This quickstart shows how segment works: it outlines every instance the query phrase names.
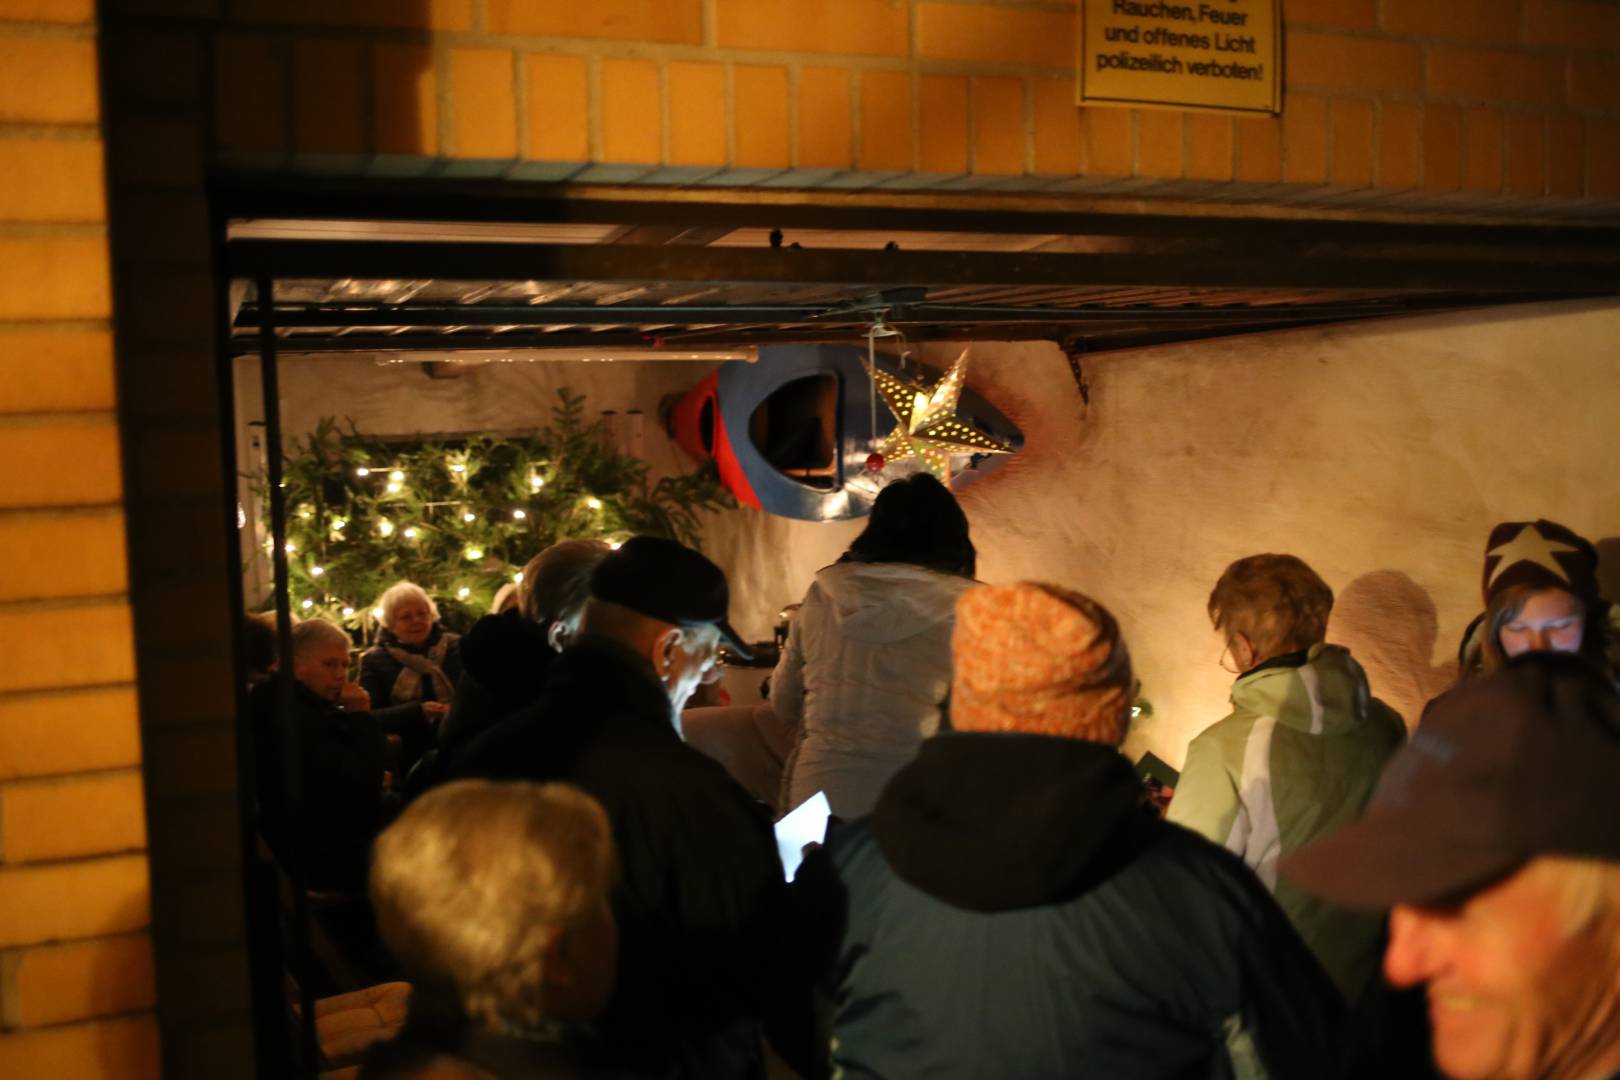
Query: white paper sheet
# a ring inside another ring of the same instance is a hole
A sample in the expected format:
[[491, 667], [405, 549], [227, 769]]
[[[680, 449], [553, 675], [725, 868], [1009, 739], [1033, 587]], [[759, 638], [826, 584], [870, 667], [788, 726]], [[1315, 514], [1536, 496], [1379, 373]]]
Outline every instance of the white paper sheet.
[[775, 830], [777, 844], [786, 880], [792, 881], [803, 858], [803, 849], [806, 844], [824, 842], [830, 810], [830, 804], [824, 792], [818, 791], [776, 823]]

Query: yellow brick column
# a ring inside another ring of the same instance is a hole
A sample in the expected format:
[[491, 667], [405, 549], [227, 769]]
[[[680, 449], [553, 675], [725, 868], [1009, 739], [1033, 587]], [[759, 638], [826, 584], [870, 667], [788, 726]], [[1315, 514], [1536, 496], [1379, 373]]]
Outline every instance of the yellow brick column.
[[158, 1075], [146, 838], [110, 322], [109, 266], [92, 0], [0, 0], [0, 234], [0, 1077], [140, 1078]]

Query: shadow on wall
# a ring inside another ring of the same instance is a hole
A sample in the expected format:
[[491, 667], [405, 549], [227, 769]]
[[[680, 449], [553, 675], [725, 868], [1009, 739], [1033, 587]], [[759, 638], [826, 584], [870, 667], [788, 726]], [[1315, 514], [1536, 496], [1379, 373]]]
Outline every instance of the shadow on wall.
[[1356, 578], [1337, 595], [1329, 626], [1329, 639], [1347, 646], [1366, 670], [1373, 694], [1400, 712], [1410, 729], [1416, 725], [1426, 702], [1453, 686], [1458, 675], [1453, 643], [1444, 643], [1439, 651], [1446, 659], [1436, 666], [1433, 662], [1438, 642], [1438, 613], [1436, 603], [1427, 591], [1404, 572], [1380, 569]]
[[1620, 602], [1620, 537], [1611, 537], [1596, 541], [1595, 545], [1598, 555], [1598, 577], [1601, 596], [1613, 602]]

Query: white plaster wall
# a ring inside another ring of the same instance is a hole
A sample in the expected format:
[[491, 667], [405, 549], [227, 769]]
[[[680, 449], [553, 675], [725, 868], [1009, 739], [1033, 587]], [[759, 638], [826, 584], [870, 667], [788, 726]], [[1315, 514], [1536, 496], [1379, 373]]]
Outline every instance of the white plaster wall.
[[[1456, 641], [1479, 607], [1479, 579], [1486, 533], [1499, 520], [1551, 517], [1604, 544], [1611, 596], [1620, 566], [1620, 367], [1620, 302], [1520, 306], [1473, 313], [1396, 319], [1106, 354], [1087, 359], [1092, 405], [1084, 408], [1062, 354], [1045, 343], [978, 343], [968, 381], [1023, 428], [1027, 446], [1021, 457], [963, 494], [985, 581], [1049, 580], [1091, 593], [1119, 616], [1155, 716], [1138, 724], [1126, 751], [1152, 750], [1178, 764], [1192, 735], [1224, 714], [1230, 677], [1217, 666], [1221, 646], [1204, 613], [1209, 590], [1230, 560], [1266, 550], [1297, 554], [1323, 574], [1338, 596], [1329, 638], [1348, 645], [1368, 670], [1375, 691], [1414, 723], [1424, 702], [1452, 682]], [[837, 557], [854, 528], [742, 519], [712, 530], [712, 544], [737, 581], [743, 628], [760, 633], [777, 607], [801, 594], [815, 568]], [[955, 349], [940, 346], [930, 362], [948, 363]]]
[[[1484, 536], [1496, 521], [1547, 516], [1605, 544], [1610, 595], [1620, 595], [1620, 478], [1620, 302], [1581, 302], [1399, 319], [1105, 354], [1086, 360], [1092, 404], [1083, 407], [1064, 357], [1046, 343], [978, 343], [968, 381], [1024, 430], [1026, 451], [964, 494], [985, 581], [1049, 580], [1092, 593], [1119, 616], [1154, 715], [1134, 731], [1127, 752], [1149, 749], [1178, 764], [1192, 735], [1223, 714], [1230, 677], [1216, 665], [1221, 646], [1203, 612], [1208, 591], [1232, 559], [1265, 550], [1296, 553], [1323, 574], [1338, 596], [1329, 638], [1347, 644], [1368, 669], [1376, 693], [1414, 722], [1425, 700], [1450, 683], [1457, 637], [1477, 609]], [[303, 431], [323, 414], [352, 415], [362, 428], [384, 432], [517, 429], [543, 418], [558, 384], [586, 392], [591, 410], [642, 408], [647, 414], [646, 450], [656, 470], [687, 467], [655, 423], [658, 398], [694, 385], [706, 364], [504, 365], [472, 370], [460, 380], [432, 382], [416, 371], [325, 360], [289, 361], [283, 374], [285, 423]], [[732, 576], [734, 621], [747, 637], [766, 637], [780, 607], [801, 597], [816, 569], [836, 559], [860, 523], [811, 524], [745, 510], [710, 519], [704, 547]], [[926, 358], [943, 366], [957, 349], [943, 346]]]
[[362, 432], [387, 435], [423, 433], [448, 434], [476, 432], [520, 433], [550, 423], [560, 387], [584, 395], [587, 415], [641, 409], [644, 415], [645, 453], [656, 476], [691, 465], [659, 428], [657, 409], [663, 396], [686, 392], [713, 368], [714, 364], [678, 362], [597, 362], [559, 361], [466, 365], [452, 378], [429, 378], [422, 364], [379, 364], [368, 358], [305, 355], [283, 358], [278, 365], [284, 438], [303, 437], [326, 415], [353, 421]]

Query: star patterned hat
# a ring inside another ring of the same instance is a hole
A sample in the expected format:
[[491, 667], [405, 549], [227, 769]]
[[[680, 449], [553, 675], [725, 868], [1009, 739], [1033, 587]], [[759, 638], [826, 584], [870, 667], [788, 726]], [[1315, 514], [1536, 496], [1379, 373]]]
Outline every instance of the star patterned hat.
[[1508, 587], [1523, 585], [1539, 588], [1562, 588], [1589, 604], [1598, 599], [1597, 552], [1591, 543], [1562, 525], [1543, 519], [1532, 522], [1506, 522], [1493, 527], [1488, 540], [1483, 575], [1483, 592], [1487, 608], [1495, 595]]

